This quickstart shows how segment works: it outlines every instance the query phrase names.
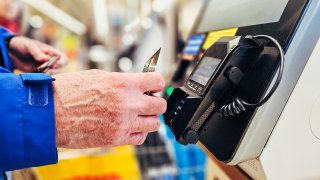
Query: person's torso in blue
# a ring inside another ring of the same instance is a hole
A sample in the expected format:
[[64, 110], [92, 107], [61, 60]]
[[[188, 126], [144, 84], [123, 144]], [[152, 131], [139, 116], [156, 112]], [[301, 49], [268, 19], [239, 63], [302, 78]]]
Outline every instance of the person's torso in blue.
[[55, 125], [54, 106], [52, 84], [53, 79], [50, 75], [39, 73], [36, 74], [26, 73], [18, 75], [12, 73], [12, 64], [9, 57], [8, 49], [5, 42], [13, 35], [5, 29], [0, 26], [0, 46], [1, 50], [0, 57], [0, 86], [0, 177], [3, 172], [24, 168], [52, 164], [57, 162], [57, 155], [55, 137]]

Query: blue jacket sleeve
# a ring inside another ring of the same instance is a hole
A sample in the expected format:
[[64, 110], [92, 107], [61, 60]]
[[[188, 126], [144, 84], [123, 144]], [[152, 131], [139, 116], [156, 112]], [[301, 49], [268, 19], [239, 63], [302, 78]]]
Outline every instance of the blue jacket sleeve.
[[32, 167], [56, 163], [57, 161], [57, 154], [55, 136], [54, 101], [53, 102], [52, 82], [53, 78], [46, 74], [26, 74], [16, 75], [9, 72], [2, 68], [0, 68], [0, 124], [0, 172], [14, 170], [28, 167]]
[[0, 47], [2, 58], [5, 68], [0, 67], [0, 173], [6, 171], [14, 170], [29, 167], [51, 164], [57, 162], [57, 156], [55, 136], [55, 128], [54, 105], [52, 87], [52, 77], [46, 74], [27, 74], [15, 75], [6, 69], [11, 69], [11, 63], [5, 42], [13, 35], [5, 29], [0, 27]]
[[0, 33], [2, 36], [4, 40], [6, 40], [14, 35], [13, 34], [13, 33], [10, 32], [6, 29], [0, 26]]
[[13, 34], [6, 29], [0, 26], [0, 48], [2, 52], [2, 59], [4, 63], [5, 68], [9, 70], [12, 70], [12, 64], [10, 60], [9, 55], [7, 52], [8, 51], [6, 46], [5, 43], [5, 42], [9, 41], [7, 40], [15, 35]]

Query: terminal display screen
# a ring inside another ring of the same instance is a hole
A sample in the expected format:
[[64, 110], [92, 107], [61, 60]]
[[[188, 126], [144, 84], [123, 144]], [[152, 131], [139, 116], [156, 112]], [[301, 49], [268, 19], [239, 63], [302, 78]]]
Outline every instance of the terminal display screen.
[[210, 78], [213, 74], [215, 70], [218, 66], [221, 60], [221, 59], [205, 56], [201, 61], [197, 68], [193, 73], [190, 78], [191, 80], [196, 82], [204, 86], [207, 84]]

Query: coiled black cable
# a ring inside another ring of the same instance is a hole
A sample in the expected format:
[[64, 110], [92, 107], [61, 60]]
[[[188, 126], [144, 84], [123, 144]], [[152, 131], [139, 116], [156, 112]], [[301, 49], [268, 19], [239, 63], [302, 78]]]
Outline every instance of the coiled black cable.
[[234, 97], [236, 98], [231, 102], [227, 104], [222, 106], [220, 110], [223, 116], [227, 117], [230, 116], [234, 116], [239, 114], [245, 111], [247, 107], [251, 108], [255, 108], [261, 106], [266, 103], [276, 90], [278, 87], [281, 81], [283, 73], [284, 65], [284, 53], [282, 48], [278, 41], [272, 37], [267, 35], [257, 35], [252, 37], [259, 39], [267, 39], [271, 41], [276, 46], [279, 51], [280, 57], [280, 65], [277, 78], [273, 86], [269, 92], [260, 102], [256, 103], [249, 103], [245, 101], [238, 97]]

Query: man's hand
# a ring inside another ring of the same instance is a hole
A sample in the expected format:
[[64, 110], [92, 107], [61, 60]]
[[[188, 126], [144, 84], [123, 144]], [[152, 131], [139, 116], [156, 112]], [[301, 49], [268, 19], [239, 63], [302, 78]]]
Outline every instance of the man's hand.
[[54, 66], [48, 72], [48, 73], [53, 74], [57, 73], [57, 69], [58, 69], [67, 64], [67, 56], [63, 53], [59, 51], [48, 45], [41, 43], [41, 42], [24, 37], [20, 36], [16, 36], [11, 39], [10, 44], [10, 55], [13, 62], [14, 67], [23, 71], [24, 72], [31, 72], [35, 71], [38, 66], [47, 61], [51, 58], [50, 57], [58, 55], [60, 58]]
[[56, 138], [58, 147], [73, 148], [108, 147], [123, 145], [137, 145], [143, 143], [148, 132], [157, 131], [160, 126], [160, 119], [156, 116], [165, 112], [166, 108], [166, 101], [159, 97], [145, 95], [144, 92], [150, 91], [153, 92], [159, 92], [163, 90], [165, 82], [162, 76], [157, 73], [139, 73], [135, 74], [123, 73], [110, 73], [99, 70], [91, 70], [82, 72], [61, 74], [54, 76], [57, 80], [53, 82], [54, 90], [54, 94], [56, 122]]

